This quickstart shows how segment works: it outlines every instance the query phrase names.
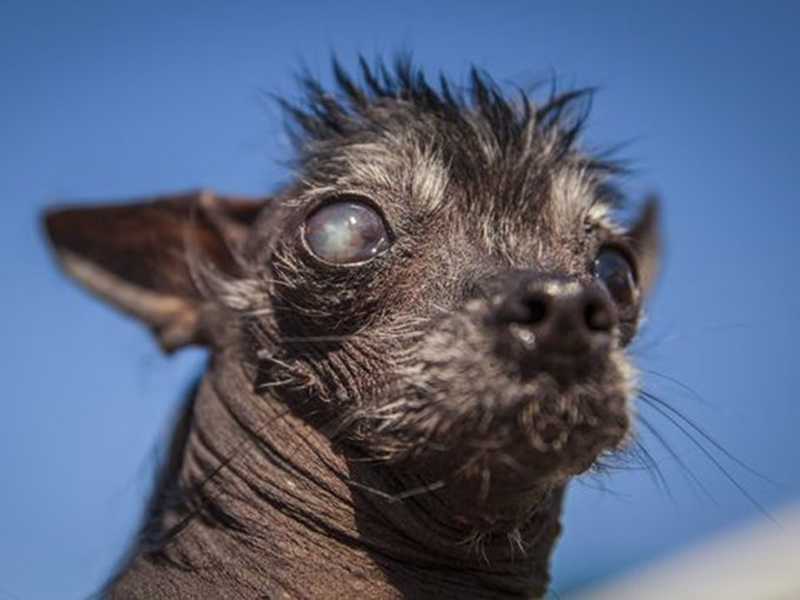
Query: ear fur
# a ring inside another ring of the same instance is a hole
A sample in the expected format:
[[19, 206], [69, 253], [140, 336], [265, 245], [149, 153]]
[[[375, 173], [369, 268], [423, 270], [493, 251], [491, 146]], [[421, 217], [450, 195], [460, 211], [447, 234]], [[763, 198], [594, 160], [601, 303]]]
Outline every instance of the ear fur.
[[199, 311], [202, 295], [193, 276], [192, 262], [211, 267], [221, 272], [233, 274], [236, 270], [235, 250], [242, 244], [250, 227], [267, 202], [266, 198], [256, 199], [236, 198], [205, 191], [192, 191], [130, 203], [82, 207], [60, 207], [44, 212], [43, 224], [60, 263], [66, 272], [96, 295], [143, 321], [150, 327], [164, 349], [170, 351], [185, 345], [202, 342], [199, 324]]
[[660, 228], [660, 211], [658, 199], [654, 196], [649, 196], [645, 201], [637, 217], [627, 233], [627, 237], [637, 255], [640, 286], [645, 293], [651, 291], [658, 275], [662, 251], [662, 238]]

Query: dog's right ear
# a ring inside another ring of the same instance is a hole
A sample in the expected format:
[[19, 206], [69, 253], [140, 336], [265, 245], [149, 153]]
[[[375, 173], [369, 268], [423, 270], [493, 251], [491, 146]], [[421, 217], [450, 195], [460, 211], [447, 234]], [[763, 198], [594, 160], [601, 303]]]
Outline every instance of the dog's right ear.
[[124, 204], [58, 208], [46, 211], [43, 217], [44, 226], [60, 263], [66, 272], [95, 294], [143, 321], [150, 327], [165, 350], [172, 350], [188, 344], [201, 343], [199, 317], [202, 294], [198, 287], [193, 265], [208, 266], [223, 274], [236, 275], [235, 253], [266, 203], [266, 198], [247, 199], [224, 196], [205, 191], [195, 191]]
[[651, 291], [657, 278], [662, 252], [662, 240], [660, 220], [660, 204], [657, 196], [651, 195], [646, 200], [640, 210], [635, 221], [627, 232], [627, 236], [638, 257], [639, 273], [640, 284], [643, 292], [647, 293]]

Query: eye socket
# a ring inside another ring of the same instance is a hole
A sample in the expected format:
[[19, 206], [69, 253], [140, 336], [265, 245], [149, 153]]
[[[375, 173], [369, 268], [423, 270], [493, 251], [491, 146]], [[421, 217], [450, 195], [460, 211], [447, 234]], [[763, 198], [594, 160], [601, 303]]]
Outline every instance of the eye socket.
[[639, 299], [639, 291], [633, 266], [626, 253], [616, 248], [608, 246], [601, 249], [594, 262], [594, 276], [605, 285], [623, 318], [636, 306]]
[[320, 260], [337, 265], [350, 265], [368, 261], [390, 247], [390, 236], [384, 221], [380, 214], [366, 203], [351, 199], [328, 202], [316, 210], [306, 219], [303, 229], [303, 238], [308, 249]]

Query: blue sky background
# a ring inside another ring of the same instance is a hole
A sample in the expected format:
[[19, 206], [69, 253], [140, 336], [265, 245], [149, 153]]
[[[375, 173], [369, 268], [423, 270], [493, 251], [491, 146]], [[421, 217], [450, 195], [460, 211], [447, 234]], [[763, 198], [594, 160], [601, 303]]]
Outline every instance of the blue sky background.
[[[800, 398], [797, 391], [800, 326], [798, 160], [800, 156], [800, 2], [476, 2], [324, 3], [96, 1], [2, 2], [0, 17], [0, 267], [3, 282], [0, 317], [0, 454], [0, 598], [84, 598], [104, 580], [132, 534], [156, 464], [156, 443], [182, 392], [203, 364], [199, 350], [163, 358], [141, 327], [86, 296], [56, 271], [38, 230], [35, 216], [43, 206], [68, 200], [107, 200], [204, 186], [228, 192], [259, 193], [273, 189], [289, 175], [279, 164], [290, 155], [277, 108], [264, 100], [264, 92], [295, 93], [293, 73], [302, 62], [326, 78], [332, 50], [351, 65], [358, 51], [370, 56], [408, 49], [432, 75], [442, 70], [459, 80], [473, 62], [504, 83], [525, 85], [557, 74], [562, 85], [599, 85], [586, 139], [591, 148], [626, 142], [622, 154], [637, 169], [623, 184], [635, 198], [652, 189], [663, 195], [666, 233], [665, 268], [637, 354], [648, 383], [734, 454], [783, 486], [768, 485], [698, 438], [767, 511], [800, 500]], [[625, 571], [741, 522], [766, 518], [688, 439], [645, 406], [640, 412], [656, 426], [710, 494], [700, 491], [652, 436], [644, 435], [671, 488], [671, 498], [642, 471], [620, 471], [574, 484], [564, 519], [565, 533], [555, 556], [553, 588], [561, 593]]]

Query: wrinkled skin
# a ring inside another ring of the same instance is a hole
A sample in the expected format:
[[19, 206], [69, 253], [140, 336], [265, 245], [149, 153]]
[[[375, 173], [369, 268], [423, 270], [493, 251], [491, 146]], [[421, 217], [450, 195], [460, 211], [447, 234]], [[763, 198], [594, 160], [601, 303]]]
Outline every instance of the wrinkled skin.
[[[658, 243], [653, 204], [626, 230], [611, 219], [613, 169], [574, 148], [579, 122], [571, 106], [580, 95], [559, 96], [538, 107], [505, 101], [487, 77], [474, 74], [470, 98], [431, 88], [409, 66], [399, 65], [393, 74], [365, 70], [363, 89], [337, 68], [339, 97], [307, 80], [305, 104], [290, 107], [298, 149], [296, 179], [270, 199], [236, 199], [200, 191], [128, 205], [60, 210], [47, 215], [46, 226], [63, 267], [88, 288], [148, 324], [166, 350], [200, 342], [212, 349], [209, 367], [180, 420], [140, 539], [105, 593], [114, 598], [301, 597], [537, 597], [545, 593], [565, 486], [570, 478], [589, 469], [601, 454], [621, 448], [629, 435], [636, 375], [625, 353], [640, 320], [641, 298], [653, 279]], [[325, 238], [314, 212], [336, 202], [356, 202], [375, 212], [366, 240], [384, 223], [388, 240], [375, 255], [351, 264], [335, 264], [315, 254], [339, 243], [340, 237]], [[617, 248], [630, 268], [631, 302], [621, 306], [616, 288], [596, 275], [595, 261], [604, 248]]]

